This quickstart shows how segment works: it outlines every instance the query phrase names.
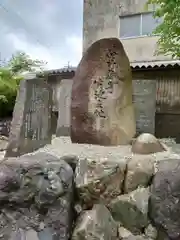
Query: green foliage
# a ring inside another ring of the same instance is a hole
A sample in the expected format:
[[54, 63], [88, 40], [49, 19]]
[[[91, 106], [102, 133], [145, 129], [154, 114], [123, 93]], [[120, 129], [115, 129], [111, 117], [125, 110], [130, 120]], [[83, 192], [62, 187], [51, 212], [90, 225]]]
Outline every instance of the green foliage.
[[18, 74], [22, 73], [23, 72], [34, 72], [38, 70], [42, 70], [42, 66], [46, 64], [46, 62], [39, 60], [32, 60], [30, 57], [30, 56], [23, 52], [16, 52], [16, 54], [14, 54], [10, 60], [7, 65], [12, 71], [13, 73]]
[[30, 72], [38, 70], [41, 70], [41, 67], [45, 64], [43, 61], [37, 60], [33, 60], [26, 54], [22, 52], [17, 52], [9, 61], [0, 66], [0, 117], [4, 117], [12, 115], [13, 110], [16, 98], [18, 87], [20, 83], [20, 81], [24, 78], [20, 75], [24, 72]]
[[148, 0], [147, 5], [151, 4], [155, 4], [157, 7], [155, 11], [154, 17], [159, 17], [163, 18], [163, 22], [155, 29], [154, 34], [156, 34], [160, 36], [158, 43], [159, 46], [158, 53], [167, 55], [171, 55], [174, 58], [180, 58], [180, 0]]
[[14, 75], [11, 71], [10, 69], [4, 68], [0, 68], [0, 117], [8, 116], [12, 114], [12, 112], [14, 105], [16, 99], [17, 91], [20, 81], [22, 78], [22, 77]]

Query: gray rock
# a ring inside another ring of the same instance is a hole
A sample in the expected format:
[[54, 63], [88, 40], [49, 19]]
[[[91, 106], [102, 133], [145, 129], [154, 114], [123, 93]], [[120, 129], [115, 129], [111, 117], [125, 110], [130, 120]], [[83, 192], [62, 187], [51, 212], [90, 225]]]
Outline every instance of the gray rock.
[[79, 198], [80, 203], [83, 209], [88, 209], [92, 208], [93, 204], [102, 203], [107, 206], [112, 199], [121, 194], [124, 177], [126, 166], [126, 161], [122, 160], [118, 162], [112, 161], [108, 161], [100, 162], [96, 161], [90, 162], [82, 158], [78, 163], [76, 171], [76, 177], [75, 179], [77, 191]]
[[73, 208], [72, 208], [74, 192], [73, 185], [73, 171], [69, 164], [50, 154], [46, 153], [36, 153], [32, 155], [25, 155], [18, 158], [13, 158], [7, 159], [1, 166], [0, 183], [0, 239], [7, 240], [11, 239], [13, 240], [30, 239], [30, 237], [37, 235], [35, 239], [41, 240], [44, 235], [49, 236], [52, 232], [53, 236], [47, 240], [56, 239], [66, 240], [70, 238], [73, 216]]
[[124, 190], [125, 194], [134, 190], [138, 187], [146, 187], [150, 184], [152, 177], [155, 172], [154, 161], [155, 161], [153, 157], [149, 155], [134, 155], [130, 161], [128, 163], [127, 168], [127, 172], [125, 177]]
[[160, 228], [162, 233], [163, 232], [168, 235], [169, 238], [175, 240], [180, 238], [180, 170], [180, 159], [172, 159], [170, 160], [160, 161], [158, 167], [158, 171], [155, 176], [151, 188], [151, 194], [149, 208], [149, 214], [151, 219], [155, 225], [158, 229]]
[[0, 136], [0, 151], [3, 151], [7, 149], [8, 142], [8, 138], [7, 140], [5, 136]]
[[81, 240], [83, 239], [90, 240], [94, 239], [99, 240], [103, 239], [104, 240], [117, 240], [118, 231], [117, 226], [117, 225], [113, 219], [109, 211], [105, 206], [98, 204], [94, 205], [93, 209], [82, 213], [77, 221], [77, 224], [73, 233], [73, 235], [72, 239], [75, 240]]
[[118, 230], [119, 238], [122, 239], [127, 238], [133, 235], [130, 231], [125, 228], [121, 226], [118, 228]]
[[152, 239], [156, 239], [157, 237], [157, 229], [150, 224], [149, 224], [145, 230], [145, 236], [146, 236]]
[[144, 236], [138, 235], [132, 235], [130, 236], [129, 236], [125, 238], [122, 239], [124, 240], [151, 240], [151, 239]]
[[144, 133], [140, 135], [132, 142], [132, 152], [136, 154], [150, 154], [160, 152], [166, 151], [166, 150], [161, 143], [156, 137], [149, 133]]
[[38, 238], [37, 232], [31, 229], [26, 231], [26, 230], [19, 228], [20, 229], [15, 229], [17, 230], [13, 232], [11, 236], [10, 240], [42, 240]]
[[130, 231], [125, 228], [121, 226], [120, 226], [118, 230], [119, 235], [119, 239], [124, 240], [150, 240], [152, 239], [148, 237], [143, 235], [133, 235]]
[[111, 212], [114, 219], [122, 223], [124, 227], [131, 231], [134, 234], [140, 234], [143, 229], [147, 226], [149, 222], [148, 217], [148, 207], [149, 193], [149, 189], [147, 188], [138, 188], [138, 189], [128, 194], [123, 195], [119, 196], [114, 200], [110, 203]]
[[63, 160], [69, 164], [73, 170], [74, 171], [75, 171], [79, 158], [75, 155], [66, 155], [62, 157], [61, 156], [61, 160]]

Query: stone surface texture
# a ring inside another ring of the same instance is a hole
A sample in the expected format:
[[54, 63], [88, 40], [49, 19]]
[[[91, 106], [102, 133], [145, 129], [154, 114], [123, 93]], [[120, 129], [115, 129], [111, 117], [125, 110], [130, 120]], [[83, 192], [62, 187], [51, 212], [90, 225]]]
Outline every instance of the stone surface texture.
[[[0, 230], [0, 239], [7, 240], [28, 239], [30, 240], [45, 239], [39, 236], [45, 235], [52, 237], [46, 239], [51, 240], [59, 239], [68, 240], [71, 234], [73, 215], [73, 176], [73, 171], [70, 166], [64, 161], [48, 153], [39, 153], [30, 156], [26, 155], [16, 158], [8, 159], [1, 165], [0, 172], [0, 223], [1, 221]], [[27, 238], [29, 234], [32, 238]]]
[[[64, 240], [69, 239], [82, 240], [86, 239], [90, 240], [94, 239], [99, 240], [105, 239], [109, 240], [113, 239], [118, 240], [122, 239], [131, 240], [162, 240], [179, 239], [179, 197], [178, 193], [179, 185], [179, 170], [180, 155], [177, 146], [165, 140], [162, 141], [168, 146], [166, 151], [160, 152], [153, 154], [132, 154], [132, 145], [118, 146], [111, 146], [107, 147], [103, 146], [84, 144], [72, 144], [69, 138], [54, 138], [51, 145], [48, 145], [32, 153], [27, 154], [18, 158], [1, 159], [0, 166], [0, 239], [6, 240]], [[175, 149], [177, 153], [173, 153], [172, 149]]]
[[94, 239], [99, 240], [103, 239], [106, 240], [117, 240], [118, 232], [117, 224], [113, 219], [109, 211], [105, 206], [98, 204], [91, 209], [93, 210], [86, 211], [80, 215], [79, 219], [77, 220], [77, 224], [75, 229], [73, 235], [72, 239], [75, 240], [85, 239], [90, 240]]
[[174, 159], [170, 161], [166, 160], [159, 163], [158, 167], [158, 171], [153, 179], [153, 182], [151, 188], [151, 193], [149, 209], [150, 216], [154, 224], [161, 229], [161, 232], [163, 232], [171, 239], [176, 240], [180, 239], [180, 173], [179, 175], [180, 167], [180, 159]]
[[111, 202], [110, 206], [113, 218], [117, 221], [121, 222], [125, 228], [126, 228], [135, 234], [139, 234], [141, 233], [143, 228], [147, 227], [149, 222], [148, 215], [148, 210], [149, 190], [148, 188], [138, 188], [138, 189], [128, 194], [126, 194], [119, 196], [114, 200]]
[[147, 187], [149, 184], [155, 172], [154, 158], [150, 155], [140, 155], [134, 154], [136, 155], [133, 155], [131, 160], [127, 162], [127, 167], [124, 184], [124, 192], [127, 193], [132, 191], [138, 188], [139, 187]]
[[116, 197], [122, 193], [122, 188], [124, 177], [126, 166], [126, 161], [122, 160], [118, 162], [109, 161], [99, 162], [98, 161], [88, 162], [84, 159], [79, 161], [76, 172], [76, 178], [75, 178], [77, 193], [78, 191], [79, 200], [83, 209], [88, 209], [93, 206], [93, 204], [100, 202], [107, 206], [112, 199]]
[[136, 127], [135, 126], [135, 118], [134, 107], [132, 101], [132, 75], [129, 60], [119, 39], [115, 38], [106, 38], [97, 41], [89, 47], [78, 66], [73, 80], [71, 108], [71, 139], [73, 143], [83, 143], [105, 145], [105, 146], [112, 145], [128, 144], [135, 134]]
[[135, 139], [132, 143], [132, 152], [138, 154], [150, 154], [164, 151], [166, 150], [162, 143], [155, 137], [151, 134], [147, 133], [143, 133]]
[[20, 156], [27, 153], [32, 152], [46, 145], [51, 143], [52, 134], [51, 129], [51, 123], [52, 101], [52, 90], [51, 85], [46, 82], [43, 77], [42, 78], [23, 79], [20, 83], [18, 94], [17, 93], [16, 101], [13, 112], [13, 117], [11, 125], [8, 144], [6, 152], [6, 157], [15, 157]]

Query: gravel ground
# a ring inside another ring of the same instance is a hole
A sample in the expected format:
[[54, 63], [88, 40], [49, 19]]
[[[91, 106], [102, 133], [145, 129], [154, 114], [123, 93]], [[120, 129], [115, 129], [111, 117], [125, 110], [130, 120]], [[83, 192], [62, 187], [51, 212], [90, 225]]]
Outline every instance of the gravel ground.
[[[118, 160], [126, 158], [127, 159], [131, 159], [132, 155], [133, 155], [131, 151], [131, 146], [119, 146], [107, 147], [95, 145], [83, 144], [72, 144], [70, 138], [68, 137], [62, 137], [58, 138], [54, 138], [51, 145], [47, 145], [43, 148], [39, 149], [38, 152], [49, 152], [54, 154], [60, 157], [62, 156], [71, 154], [79, 156], [81, 158], [86, 158], [90, 161], [91, 161], [95, 159], [101, 161], [108, 159], [115, 160], [119, 161]], [[166, 144], [167, 147], [168, 145], [168, 151], [154, 154], [153, 155], [157, 160], [168, 159], [176, 158], [180, 158], [180, 145], [178, 145], [170, 139], [162, 139], [161, 141]]]
[[[132, 155], [131, 150], [131, 146], [119, 146], [107, 147], [95, 145], [83, 144], [72, 144], [70, 138], [68, 137], [60, 137], [58, 138], [54, 137], [52, 141], [52, 144], [46, 146], [36, 151], [37, 152], [48, 152], [53, 154], [59, 157], [66, 155], [76, 155], [80, 157], [81, 158], [86, 158], [90, 161], [95, 160], [103, 161], [107, 159], [115, 160], [119, 161], [121, 159], [131, 159]], [[173, 158], [180, 158], [180, 144], [176, 144], [172, 139], [161, 139], [162, 142], [166, 144], [167, 147], [168, 145], [168, 151], [160, 153], [153, 154], [153, 155], [157, 160]], [[1, 151], [3, 152], [0, 152], [0, 159], [2, 160], [4, 156], [5, 151]], [[34, 153], [30, 153], [30, 154], [34, 154], [35, 152]]]

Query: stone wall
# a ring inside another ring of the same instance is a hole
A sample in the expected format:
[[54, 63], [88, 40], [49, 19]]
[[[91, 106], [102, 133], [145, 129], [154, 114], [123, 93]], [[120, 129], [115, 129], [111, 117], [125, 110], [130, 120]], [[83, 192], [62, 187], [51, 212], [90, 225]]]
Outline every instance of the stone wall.
[[[7, 240], [15, 240], [19, 239], [34, 240], [55, 240], [59, 239], [66, 240], [72, 239], [77, 240], [85, 239], [90, 240], [94, 239], [115, 240], [121, 239], [128, 240], [167, 240], [169, 239], [178, 240], [180, 235], [180, 203], [179, 199], [180, 185], [179, 169], [180, 163], [180, 156], [174, 153], [162, 143], [155, 139], [155, 144], [165, 151], [154, 154], [142, 154], [132, 153], [135, 149], [130, 146], [112, 147], [106, 147], [71, 144], [58, 145], [56, 150], [50, 147], [39, 150], [33, 154], [29, 154], [16, 158], [11, 158], [7, 159], [1, 163], [0, 174], [0, 218], [1, 222], [0, 229], [0, 239]], [[66, 147], [68, 149], [76, 155], [62, 154], [59, 153]], [[142, 145], [142, 138], [141, 140], [141, 147], [152, 150], [151, 142]], [[147, 138], [144, 135], [143, 139], [147, 141]]]

